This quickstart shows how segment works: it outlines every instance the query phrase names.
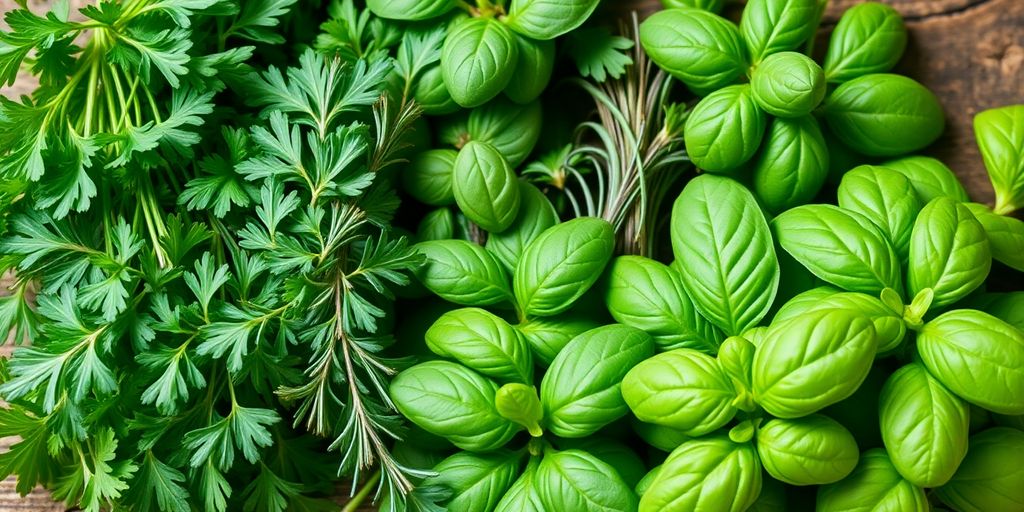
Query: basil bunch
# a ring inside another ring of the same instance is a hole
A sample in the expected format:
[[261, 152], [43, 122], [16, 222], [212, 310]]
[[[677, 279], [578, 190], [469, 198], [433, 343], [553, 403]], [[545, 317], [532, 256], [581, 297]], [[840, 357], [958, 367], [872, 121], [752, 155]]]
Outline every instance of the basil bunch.
[[701, 7], [717, 10], [721, 5], [686, 2], [667, 2], [672, 8], [656, 13], [641, 25], [640, 41], [653, 60], [703, 98], [692, 108], [684, 128], [685, 147], [693, 164], [708, 172], [736, 175], [744, 168], [752, 170], [753, 188], [764, 207], [775, 213], [812, 200], [824, 182], [829, 170], [829, 149], [818, 122], [821, 117], [840, 142], [861, 153], [874, 156], [895, 156], [923, 148], [940, 136], [945, 119], [935, 95], [910, 78], [885, 73], [899, 60], [906, 43], [906, 32], [898, 13], [889, 6], [870, 2], [859, 4], [845, 12], [833, 33], [823, 67], [798, 51], [813, 37], [825, 3], [814, 0], [754, 0], [747, 2], [739, 26]]

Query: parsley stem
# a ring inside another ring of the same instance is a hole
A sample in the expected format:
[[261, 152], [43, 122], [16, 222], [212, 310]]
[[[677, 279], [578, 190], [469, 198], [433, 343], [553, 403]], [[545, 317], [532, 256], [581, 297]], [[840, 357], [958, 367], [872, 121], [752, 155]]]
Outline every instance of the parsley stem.
[[342, 512], [353, 512], [357, 510], [376, 486], [381, 477], [381, 470], [377, 469], [363, 485], [355, 496], [352, 497], [342, 510]]

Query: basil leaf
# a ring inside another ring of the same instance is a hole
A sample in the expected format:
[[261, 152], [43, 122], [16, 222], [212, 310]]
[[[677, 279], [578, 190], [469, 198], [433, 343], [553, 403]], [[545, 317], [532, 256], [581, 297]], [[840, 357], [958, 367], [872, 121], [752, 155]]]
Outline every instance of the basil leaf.
[[671, 452], [683, 443], [691, 438], [678, 430], [660, 425], [634, 420], [632, 426], [637, 435], [646, 443], [657, 449], [667, 453]]
[[793, 419], [772, 419], [760, 427], [757, 433], [757, 449], [760, 459], [766, 470], [773, 478], [792, 485], [821, 485], [837, 482], [851, 473], [856, 466], [860, 455], [856, 441], [851, 433], [837, 421], [820, 414], [814, 414], [806, 417]]
[[919, 199], [912, 182], [900, 173], [881, 167], [862, 165], [847, 172], [839, 185], [837, 194], [840, 207], [863, 215], [872, 221], [886, 236], [902, 262], [908, 259], [911, 232], [915, 221], [924, 203]]
[[731, 22], [710, 12], [697, 9], [669, 9], [654, 13], [640, 25], [640, 41], [645, 51], [658, 66], [685, 84], [698, 95], [705, 95], [734, 83], [746, 72], [748, 65], [746, 50], [737, 27]]
[[940, 307], [955, 303], [966, 296], [983, 283], [991, 267], [991, 252], [988, 239], [983, 228], [967, 207], [948, 198], [935, 198], [922, 209], [915, 222], [910, 240], [908, 286], [911, 297], [928, 287], [934, 291], [932, 307]]
[[424, 20], [441, 16], [459, 5], [457, 0], [366, 0], [366, 6], [374, 14], [382, 18], [401, 20]]
[[905, 479], [918, 486], [931, 488], [943, 485], [953, 476], [967, 452], [969, 420], [967, 404], [947, 389], [919, 363], [910, 363], [894, 373], [886, 382], [879, 399], [881, 433], [888, 453], [895, 468]]
[[755, 449], [750, 443], [736, 444], [723, 435], [687, 441], [671, 453], [662, 466], [656, 477], [640, 500], [639, 512], [651, 512], [675, 510], [701, 510], [707, 503], [716, 510], [733, 511], [746, 511], [756, 500], [762, 485], [762, 474]]
[[568, 313], [548, 318], [532, 318], [514, 327], [519, 331], [530, 346], [537, 361], [545, 366], [549, 365], [560, 352], [572, 339], [585, 332], [598, 327], [600, 324], [588, 315]]
[[573, 438], [590, 435], [629, 412], [621, 390], [623, 376], [634, 366], [654, 354], [654, 343], [645, 332], [627, 326], [614, 324], [595, 329], [582, 334], [571, 341], [554, 359], [542, 381], [540, 391], [545, 420], [549, 431], [560, 437]]
[[541, 426], [541, 421], [543, 417], [543, 409], [535, 387], [520, 383], [510, 383], [502, 386], [495, 395], [495, 406], [498, 412], [502, 417], [519, 424], [526, 428], [532, 437], [541, 437], [543, 433]]
[[907, 43], [907, 32], [902, 19], [898, 12], [890, 6], [875, 2], [867, 2], [851, 7], [843, 14], [831, 36], [828, 49], [826, 53], [824, 69], [828, 82], [844, 82], [868, 74], [888, 71], [897, 63], [902, 55]]
[[760, 145], [767, 123], [766, 116], [753, 99], [750, 86], [745, 84], [725, 87], [710, 94], [698, 102], [689, 114], [684, 125], [684, 141], [687, 153], [694, 165], [707, 172], [720, 173], [733, 170], [752, 158]]
[[1024, 432], [1008, 428], [992, 428], [970, 437], [967, 455], [949, 483], [935, 490], [935, 495], [943, 502], [957, 510], [974, 511], [1011, 511], [1024, 509], [1024, 468], [1020, 463], [1024, 454]]
[[777, 118], [770, 123], [759, 153], [753, 161], [753, 190], [768, 211], [778, 213], [809, 202], [818, 194], [828, 174], [829, 164], [829, 151], [817, 121], [811, 115], [791, 119]]
[[645, 474], [643, 478], [638, 482], [634, 488], [637, 495], [642, 498], [642, 497], [654, 482], [661, 470], [661, 465], [658, 465]]
[[397, 409], [404, 416], [421, 428], [432, 434], [446, 438], [459, 448], [475, 451], [487, 451], [499, 448], [510, 440], [522, 428], [500, 416], [495, 408], [494, 397], [498, 389], [497, 385], [473, 371], [458, 364], [445, 361], [431, 361], [416, 365], [401, 372], [391, 382], [390, 395]]
[[583, 24], [599, 4], [599, 0], [512, 0], [508, 15], [505, 21], [510, 28], [523, 35], [534, 39], [549, 40], [569, 32]]
[[827, 406], [849, 397], [863, 381], [871, 367], [877, 348], [877, 340], [873, 324], [864, 316], [841, 309], [829, 309], [809, 312], [794, 319], [772, 324], [755, 353], [752, 379], [754, 398], [768, 413], [779, 418], [796, 418], [814, 413]]
[[447, 510], [490, 510], [498, 503], [513, 484], [519, 472], [519, 455], [508, 450], [502, 450], [494, 453], [484, 454], [460, 452], [449, 457], [433, 468], [437, 475], [425, 479], [422, 486], [438, 486], [451, 491], [453, 495], [447, 502]]
[[671, 232], [673, 250], [683, 283], [699, 312], [728, 335], [736, 335], [757, 324], [767, 313], [777, 292], [779, 280], [779, 268], [771, 235], [763, 215], [752, 194], [739, 183], [724, 177], [702, 175], [690, 181], [677, 199], [672, 209]]
[[527, 246], [516, 268], [513, 285], [518, 302], [523, 312], [530, 316], [552, 316], [565, 311], [596, 282], [612, 255], [614, 248], [614, 230], [606, 220], [590, 217], [582, 217], [548, 228]]
[[848, 477], [836, 483], [819, 487], [815, 509], [820, 512], [845, 512], [857, 510], [916, 512], [927, 512], [931, 509], [924, 490], [903, 479], [893, 465], [884, 449], [872, 449], [863, 453], [857, 466]]
[[988, 206], [976, 203], [966, 203], [965, 205], [982, 225], [989, 242], [992, 258], [1016, 270], [1024, 272], [1024, 221], [1019, 219], [994, 213]]
[[757, 63], [767, 56], [780, 52], [795, 50], [807, 41], [814, 34], [817, 23], [819, 9], [817, 0], [749, 0], [744, 8], [739, 26], [753, 62]]
[[1002, 414], [1024, 414], [1024, 333], [1003, 321], [983, 312], [972, 310], [955, 310], [943, 314], [925, 324], [918, 334], [917, 343], [918, 352], [929, 371], [950, 390], [969, 402], [994, 412]]
[[553, 41], [540, 41], [516, 34], [515, 39], [519, 48], [516, 69], [509, 83], [504, 90], [504, 94], [513, 101], [520, 104], [527, 104], [536, 100], [547, 86], [550, 80], [554, 66], [555, 56], [555, 45]]
[[737, 395], [728, 377], [714, 358], [691, 349], [677, 349], [656, 355], [638, 364], [627, 373], [622, 383], [622, 396], [636, 417], [641, 421], [675, 429], [688, 436], [700, 436], [714, 431], [728, 423], [735, 415], [737, 410], [733, 403]]
[[551, 511], [604, 512], [615, 512], [635, 510], [637, 506], [637, 497], [633, 492], [622, 480], [611, 466], [592, 455], [580, 450], [566, 450], [558, 452], [550, 451], [545, 454], [536, 474], [536, 484], [544, 510]]
[[484, 310], [477, 308], [462, 308], [443, 314], [426, 332], [425, 341], [429, 350], [442, 357], [451, 358], [484, 375], [501, 381], [531, 383], [533, 379], [533, 364], [529, 347], [516, 330], [504, 320]]
[[442, 48], [440, 65], [444, 82], [453, 99], [461, 106], [469, 108], [481, 105], [498, 95], [509, 83], [515, 70], [518, 57], [518, 47], [514, 41], [512, 32], [502, 23], [492, 18], [468, 18], [457, 23], [449, 31]]
[[718, 13], [722, 11], [725, 4], [725, 0], [660, 0], [665, 9], [682, 8], [692, 7], [693, 8], [702, 9], [714, 13]]
[[456, 158], [458, 153], [450, 149], [432, 149], [416, 155], [402, 171], [402, 182], [404, 190], [414, 198], [423, 203], [436, 206], [444, 206], [453, 204], [455, 200], [452, 189], [452, 176]]
[[999, 214], [1006, 214], [1024, 206], [1024, 105], [1014, 105], [979, 112], [974, 119], [974, 129], [977, 142], [996, 195], [994, 211]]
[[733, 386], [738, 395], [742, 393], [749, 393], [752, 388], [752, 377], [753, 357], [757, 346], [741, 336], [733, 336], [726, 339], [721, 346], [717, 358], [723, 371], [732, 379]]
[[823, 295], [818, 293], [820, 288], [794, 302], [788, 303], [776, 314], [774, 321], [779, 322], [798, 317], [810, 311], [817, 311], [829, 309], [842, 309], [865, 316], [872, 321], [878, 340], [878, 354], [885, 354], [894, 350], [900, 346], [907, 332], [907, 327], [903, 317], [876, 297], [856, 292], [839, 292], [833, 289], [823, 288], [829, 292]]
[[935, 141], [942, 133], [945, 123], [942, 108], [934, 94], [918, 82], [904, 76], [892, 74], [873, 74], [863, 76], [842, 84], [828, 97], [823, 106], [824, 117], [832, 131], [841, 141], [860, 153], [872, 156], [893, 156], [920, 150]]
[[956, 176], [945, 164], [934, 158], [922, 156], [910, 156], [882, 163], [881, 167], [898, 172], [906, 177], [911, 183], [921, 201], [925, 204], [937, 197], [947, 197], [962, 202], [970, 201], [966, 191]]
[[471, 111], [468, 118], [467, 131], [469, 139], [488, 143], [495, 147], [513, 169], [518, 167], [532, 152], [539, 138], [542, 127], [542, 110], [539, 102], [534, 102], [524, 105], [518, 105], [502, 98], [499, 98]]
[[454, 235], [454, 217], [450, 209], [443, 207], [434, 210], [426, 214], [421, 221], [417, 228], [416, 236], [416, 240], [420, 241], [441, 240], [451, 239]]
[[807, 311], [813, 309], [823, 300], [831, 296], [841, 292], [841, 290], [832, 286], [825, 285], [813, 288], [800, 293], [794, 296], [784, 303], [776, 312], [773, 318], [772, 322], [780, 322], [798, 317]]
[[545, 512], [536, 484], [536, 475], [541, 459], [537, 457], [531, 457], [525, 470], [506, 492], [504, 496], [494, 509], [494, 512]]
[[985, 312], [1009, 324], [1024, 332], [1024, 291], [1021, 292], [993, 293], [982, 294], [976, 297], [972, 302], [972, 306]]
[[520, 191], [520, 206], [518, 214], [509, 227], [500, 233], [490, 233], [484, 247], [490, 252], [510, 271], [514, 271], [526, 246], [535, 239], [545, 230], [558, 223], [558, 216], [550, 201], [537, 187], [525, 181], [520, 180], [518, 184]]
[[622, 256], [615, 259], [609, 269], [608, 284], [605, 300], [608, 310], [617, 322], [645, 331], [651, 336], [660, 352], [678, 348], [692, 348], [711, 354], [716, 352], [723, 336], [716, 328], [699, 314], [685, 290], [678, 274], [669, 267], [654, 260], [638, 256]]
[[789, 51], [772, 54], [766, 57], [752, 72], [751, 87], [754, 100], [766, 112], [777, 117], [792, 118], [805, 116], [811, 113], [824, 98], [826, 90], [824, 76], [820, 66], [808, 57], [796, 52]]
[[443, 72], [440, 64], [435, 64], [426, 68], [418, 77], [413, 85], [412, 94], [418, 106], [428, 115], [444, 115], [453, 113], [459, 110], [460, 106], [455, 102], [444, 83]]
[[634, 487], [647, 472], [644, 461], [629, 446], [605, 436], [596, 435], [582, 438], [564, 439], [558, 439], [556, 443], [559, 449], [576, 449], [581, 450], [599, 459], [615, 469], [615, 471], [630, 488]]
[[426, 263], [417, 270], [417, 276], [421, 283], [434, 293], [444, 299], [462, 305], [480, 306], [491, 305], [512, 300], [512, 294], [508, 282], [508, 277], [500, 263], [480, 246], [461, 240], [437, 240], [417, 243], [415, 247], [418, 251], [426, 256]]
[[463, 213], [472, 221], [489, 232], [500, 232], [508, 228], [516, 218], [520, 205], [519, 185], [515, 175], [499, 151], [491, 144], [474, 140], [467, 143], [458, 153], [453, 170], [453, 190], [456, 202]]
[[902, 290], [899, 261], [883, 232], [864, 216], [832, 205], [805, 205], [786, 211], [774, 219], [772, 225], [777, 240], [786, 251], [816, 276], [843, 289], [877, 295], [885, 288]]

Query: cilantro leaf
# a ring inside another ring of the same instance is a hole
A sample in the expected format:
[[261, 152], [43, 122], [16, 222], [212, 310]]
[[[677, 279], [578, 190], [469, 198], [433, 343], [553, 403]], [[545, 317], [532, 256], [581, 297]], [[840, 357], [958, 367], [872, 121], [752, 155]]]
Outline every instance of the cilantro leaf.
[[582, 77], [591, 77], [598, 82], [604, 82], [608, 77], [619, 78], [625, 72], [625, 68], [633, 63], [632, 57], [623, 51], [634, 47], [634, 42], [626, 37], [614, 35], [607, 29], [603, 27], [587, 27], [572, 32], [567, 37], [565, 46], [567, 53], [573, 58]]

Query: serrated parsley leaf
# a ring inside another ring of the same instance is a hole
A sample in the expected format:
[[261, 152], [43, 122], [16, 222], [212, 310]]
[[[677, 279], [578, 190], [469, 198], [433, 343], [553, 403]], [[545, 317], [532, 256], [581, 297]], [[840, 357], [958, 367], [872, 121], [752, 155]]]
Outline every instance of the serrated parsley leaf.
[[192, 509], [189, 504], [189, 492], [183, 485], [185, 478], [184, 474], [176, 469], [162, 462], [150, 450], [145, 453], [138, 471], [132, 481], [131, 487], [125, 496], [126, 501], [132, 504], [132, 509], [142, 512], [157, 511], [186, 512]]
[[574, 60], [580, 73], [584, 77], [591, 77], [598, 82], [604, 82], [608, 77], [619, 78], [625, 72], [625, 68], [633, 63], [632, 57], [623, 51], [634, 47], [634, 42], [626, 37], [614, 35], [607, 29], [600, 27], [589, 27], [577, 30], [569, 34], [566, 40], [566, 51]]
[[268, 409], [243, 407], [235, 404], [228, 416], [218, 420], [209, 426], [194, 430], [185, 435], [184, 442], [186, 447], [193, 452], [190, 462], [193, 467], [199, 467], [208, 460], [214, 461], [219, 469], [226, 471], [233, 467], [236, 448], [248, 462], [255, 463], [258, 459], [260, 448], [270, 446], [273, 440], [267, 428], [279, 422], [280, 418], [276, 412]]
[[112, 429], [104, 428], [89, 441], [86, 448], [78, 451], [79, 457], [70, 468], [69, 472], [59, 479], [57, 486], [53, 492], [55, 498], [64, 500], [71, 507], [80, 506], [87, 512], [99, 512], [110, 508], [116, 499], [120, 497], [122, 492], [129, 488], [128, 481], [138, 467], [126, 460], [116, 461], [118, 443]]

